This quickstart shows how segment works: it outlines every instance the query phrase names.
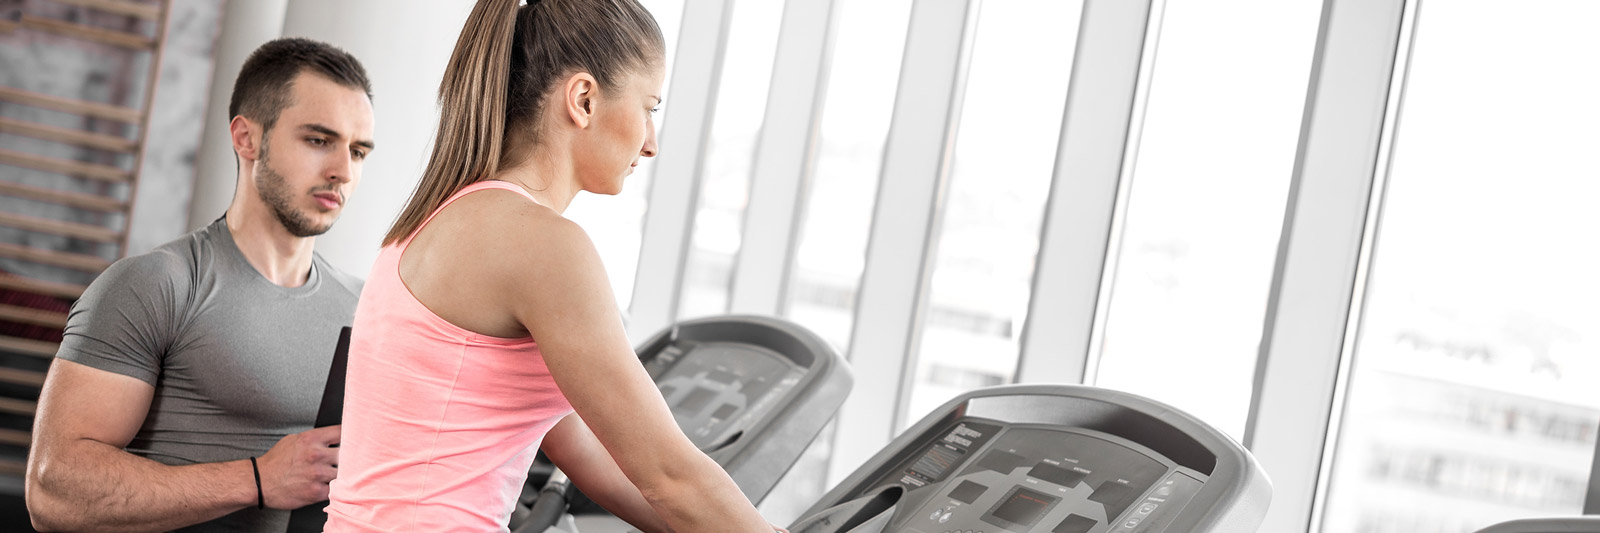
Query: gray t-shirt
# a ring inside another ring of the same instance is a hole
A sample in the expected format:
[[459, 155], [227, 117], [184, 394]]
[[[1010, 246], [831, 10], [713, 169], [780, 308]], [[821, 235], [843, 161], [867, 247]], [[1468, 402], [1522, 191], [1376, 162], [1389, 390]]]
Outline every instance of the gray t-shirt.
[[[93, 282], [71, 310], [57, 357], [96, 368], [136, 378], [156, 387], [148, 415], [126, 451], [172, 466], [246, 459], [263, 454], [284, 436], [312, 429], [341, 327], [351, 325], [362, 282], [331, 267], [323, 258], [314, 255], [308, 282], [291, 289], [273, 284], [250, 265], [235, 244], [225, 222], [221, 219], [149, 253], [117, 261]], [[253, 507], [181, 531], [285, 531], [289, 511], [258, 511]]]

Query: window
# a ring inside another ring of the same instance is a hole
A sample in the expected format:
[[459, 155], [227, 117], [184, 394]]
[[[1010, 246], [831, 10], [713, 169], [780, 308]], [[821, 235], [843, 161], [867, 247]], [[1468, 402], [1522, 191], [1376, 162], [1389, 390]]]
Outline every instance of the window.
[[1600, 144], [1599, 72], [1591, 67], [1600, 39], [1589, 21], [1600, 20], [1600, 3], [1577, 0], [1537, 0], [1514, 5], [1480, 0], [1422, 3], [1369, 283], [1355, 350], [1343, 426], [1335, 450], [1323, 530], [1332, 533], [1423, 533], [1472, 531], [1508, 519], [1580, 513], [1600, 419], [1600, 360], [1600, 314], [1593, 302], [1600, 296], [1600, 257], [1593, 254], [1594, 228], [1600, 228], [1600, 183], [1592, 155]]
[[[855, 296], [859, 286], [884, 146], [890, 125], [912, 0], [890, 0], [873, 2], [838, 2], [832, 34], [833, 42], [808, 199], [800, 226], [784, 316], [817, 333], [841, 351], [847, 349], [854, 320]], [[832, 453], [835, 426], [829, 425], [761, 505], [763, 515], [778, 524], [789, 524], [826, 491], [827, 462]]]
[[1166, 6], [1112, 290], [1098, 373], [1088, 379], [1095, 385], [1136, 393], [1179, 407], [1242, 440], [1267, 302], [1293, 167], [1320, 15], [1320, 3], [1270, 0], [1233, 0], [1225, 2], [1176, 2]]
[[[642, 158], [633, 175], [627, 180], [621, 194], [609, 197], [581, 193], [570, 205], [564, 216], [577, 223], [588, 233], [603, 261], [620, 309], [627, 310], [630, 303], [641, 243], [643, 221], [653, 164], [653, 158]], [[641, 0], [642, 4], [652, 13], [662, 31], [666, 46], [662, 100], [668, 98], [675, 49], [684, 0]], [[661, 133], [668, 109], [664, 104], [656, 118], [657, 133]]]
[[913, 386], [897, 429], [902, 430], [945, 401], [980, 384], [1009, 382], [1015, 373], [1018, 335], [1026, 311], [1045, 200], [1052, 176], [1082, 6], [1082, 1], [1029, 0], [985, 3], [979, 15], [956, 138], [946, 203], [940, 223], [918, 346]]
[[782, 0], [738, 0], [735, 4], [722, 63], [708, 143], [703, 161], [699, 197], [682, 287], [678, 320], [723, 313], [727, 310], [733, 268], [741, 245], [744, 209], [747, 201], [756, 145], [762, 124], [776, 51], [783, 6]]
[[912, 0], [874, 2], [839, 2], [829, 74], [807, 204], [802, 219], [785, 311], [787, 317], [817, 332], [841, 350], [848, 346], [853, 320], [855, 297], [858, 290], [886, 138], [888, 134]]

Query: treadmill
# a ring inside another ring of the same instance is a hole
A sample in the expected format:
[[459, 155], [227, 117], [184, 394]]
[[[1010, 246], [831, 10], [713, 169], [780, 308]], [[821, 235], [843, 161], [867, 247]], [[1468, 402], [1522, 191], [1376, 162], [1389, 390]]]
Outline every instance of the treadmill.
[[1517, 520], [1494, 525], [1480, 531], [1477, 533], [1600, 533], [1600, 516], [1588, 516], [1584, 517], [1554, 518]]
[[816, 502], [789, 530], [793, 533], [880, 532], [928, 533], [965, 532], [1064, 533], [1254, 533], [1264, 518], [1272, 494], [1269, 481], [1253, 457], [1227, 435], [1174, 408], [1131, 394], [1083, 386], [1059, 385], [1009, 385], [962, 394], [927, 415]]
[[[759, 316], [721, 316], [681, 322], [643, 342], [636, 352], [668, 404], [676, 421], [692, 442], [727, 471], [751, 502], [759, 503], [792, 466], [838, 410], [852, 388], [853, 380], [848, 366], [838, 352], [813, 332], [783, 319]], [[547, 464], [536, 463], [512, 516], [509, 530], [519, 533], [568, 532], [598, 533], [629, 530], [629, 526], [592, 503]]]
[[1479, 531], [1478, 533], [1600, 533], [1600, 439], [1597, 439], [1595, 457], [1591, 467], [1591, 472], [1583, 512], [1585, 516], [1557, 518], [1547, 518], [1516, 520], [1495, 525]]

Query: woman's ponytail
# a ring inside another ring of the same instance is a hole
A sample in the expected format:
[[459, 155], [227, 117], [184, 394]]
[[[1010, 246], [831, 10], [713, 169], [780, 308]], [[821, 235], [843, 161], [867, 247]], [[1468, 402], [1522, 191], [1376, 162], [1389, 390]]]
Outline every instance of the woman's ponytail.
[[428, 166], [408, 203], [382, 242], [387, 246], [408, 238], [450, 197], [471, 183], [490, 178], [524, 154], [507, 152], [507, 136], [513, 134], [521, 152], [537, 142], [543, 96], [565, 76], [578, 72], [592, 73], [601, 87], [617, 86], [625, 72], [645, 66], [661, 67], [665, 45], [658, 25], [638, 0], [531, 0], [527, 6], [518, 8], [519, 0], [478, 0], [463, 28], [439, 88], [440, 120]]
[[432, 211], [465, 186], [493, 175], [498, 171], [506, 128], [508, 88], [519, 0], [480, 0], [474, 7], [466, 22], [445, 70], [439, 89], [440, 120], [429, 162], [408, 204], [384, 238], [384, 246], [406, 239], [420, 227]]

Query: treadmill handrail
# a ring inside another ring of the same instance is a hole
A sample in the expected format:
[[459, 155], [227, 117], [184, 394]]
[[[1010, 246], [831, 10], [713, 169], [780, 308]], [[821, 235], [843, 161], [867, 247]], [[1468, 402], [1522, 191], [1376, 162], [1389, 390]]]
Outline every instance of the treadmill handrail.
[[1583, 514], [1588, 515], [1600, 515], [1600, 439], [1596, 439], [1595, 453], [1593, 461], [1591, 465], [1591, 470], [1585, 503], [1583, 509]]
[[1586, 517], [1552, 518], [1514, 520], [1494, 525], [1478, 531], [1477, 533], [1600, 533], [1600, 516]]

